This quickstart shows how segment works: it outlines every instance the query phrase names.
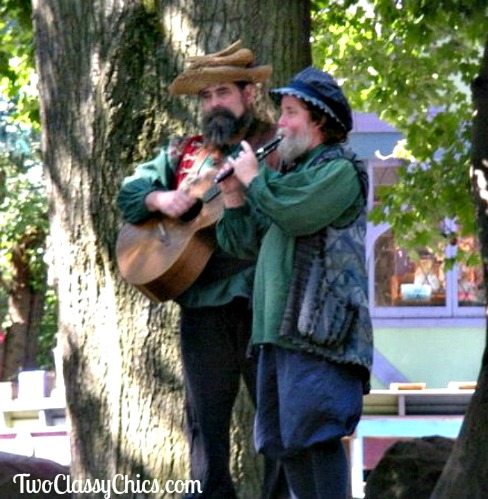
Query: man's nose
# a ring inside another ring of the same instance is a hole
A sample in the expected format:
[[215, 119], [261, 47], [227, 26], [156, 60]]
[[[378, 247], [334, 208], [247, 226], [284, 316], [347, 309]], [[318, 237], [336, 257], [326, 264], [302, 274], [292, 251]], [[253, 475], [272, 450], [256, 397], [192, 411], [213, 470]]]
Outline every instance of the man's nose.
[[217, 95], [213, 95], [209, 97], [208, 103], [209, 109], [213, 110], [215, 108], [221, 106], [221, 100], [219, 96]]
[[278, 127], [281, 128], [286, 128], [286, 121], [284, 117], [282, 116], [280, 116], [277, 122]]

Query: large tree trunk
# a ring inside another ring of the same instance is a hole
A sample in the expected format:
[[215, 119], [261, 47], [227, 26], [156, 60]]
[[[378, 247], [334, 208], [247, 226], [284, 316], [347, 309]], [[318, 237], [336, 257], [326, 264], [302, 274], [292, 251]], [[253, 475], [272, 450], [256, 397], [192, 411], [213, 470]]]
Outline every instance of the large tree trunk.
[[[260, 62], [275, 64], [274, 83], [282, 83], [310, 62], [309, 29], [309, 1], [288, 0], [131, 0], [93, 1], [33, 0], [40, 91], [44, 157], [50, 180], [50, 217], [59, 299], [60, 330], [62, 334], [69, 415], [72, 427], [72, 470], [75, 478], [112, 478], [117, 473], [136, 479], [177, 480], [187, 478], [187, 452], [184, 429], [178, 334], [178, 309], [173, 303], [153, 304], [119, 279], [113, 250], [120, 222], [114, 202], [122, 179], [136, 162], [153, 156], [156, 145], [176, 131], [195, 131], [197, 123], [195, 99], [170, 99], [166, 88], [182, 67], [186, 55], [217, 50], [238, 39], [254, 49]], [[252, 411], [243, 399], [238, 405], [233, 433], [234, 447], [233, 469], [241, 498], [256, 498], [259, 467], [251, 453], [250, 432]], [[162, 493], [150, 497], [170, 496]]]
[[[488, 436], [488, 348], [485, 346], [477, 387], [464, 420], [462, 428], [451, 455], [430, 499], [483, 499], [487, 496], [488, 486], [487, 460]], [[488, 171], [488, 38], [487, 36], [484, 54], [479, 75], [474, 81], [472, 86], [474, 107], [474, 117], [472, 139], [472, 183], [477, 209], [477, 217], [484, 272], [485, 291], [488, 291]]]

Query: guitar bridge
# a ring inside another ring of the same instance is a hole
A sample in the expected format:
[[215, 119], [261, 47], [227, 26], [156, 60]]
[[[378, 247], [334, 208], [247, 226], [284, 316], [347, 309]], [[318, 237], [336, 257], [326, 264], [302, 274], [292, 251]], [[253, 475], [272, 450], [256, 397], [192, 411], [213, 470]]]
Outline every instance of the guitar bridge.
[[169, 246], [171, 242], [170, 237], [164, 226], [163, 221], [158, 221], [157, 226], [160, 236], [160, 241], [167, 246]]

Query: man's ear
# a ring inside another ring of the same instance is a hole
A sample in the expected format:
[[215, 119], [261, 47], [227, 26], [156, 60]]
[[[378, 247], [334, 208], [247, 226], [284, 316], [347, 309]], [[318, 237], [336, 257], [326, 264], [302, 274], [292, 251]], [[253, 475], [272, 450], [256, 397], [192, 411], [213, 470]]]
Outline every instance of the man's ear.
[[317, 123], [319, 127], [319, 128], [324, 127], [327, 121], [327, 116], [324, 114], [323, 113], [320, 119]]
[[252, 83], [248, 83], [243, 89], [243, 94], [245, 101], [248, 105], [253, 104], [256, 98], [256, 86]]

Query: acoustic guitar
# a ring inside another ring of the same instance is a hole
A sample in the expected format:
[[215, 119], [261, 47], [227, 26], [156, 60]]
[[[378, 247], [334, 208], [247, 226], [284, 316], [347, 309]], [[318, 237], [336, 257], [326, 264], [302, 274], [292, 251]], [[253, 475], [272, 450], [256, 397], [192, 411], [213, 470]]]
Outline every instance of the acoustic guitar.
[[[203, 271], [216, 247], [214, 226], [223, 212], [223, 201], [218, 183], [231, 173], [229, 170], [225, 176], [209, 170], [206, 174], [185, 180], [185, 191], [197, 200], [194, 206], [178, 220], [161, 214], [153, 217], [142, 223], [136, 224], [127, 223], [122, 226], [116, 242], [116, 257], [119, 270], [123, 278], [153, 301], [162, 302], [175, 298], [191, 286]], [[283, 137], [279, 136], [254, 152], [259, 161], [275, 150]]]
[[205, 267], [216, 247], [216, 243], [213, 228], [223, 210], [223, 202], [218, 184], [214, 182], [214, 175], [205, 175], [188, 182], [185, 188], [189, 195], [197, 199], [195, 205], [179, 219], [157, 215], [140, 224], [124, 224], [119, 233], [116, 244], [116, 256], [119, 270], [123, 278], [152, 300], [162, 302], [177, 297], [193, 284]]

